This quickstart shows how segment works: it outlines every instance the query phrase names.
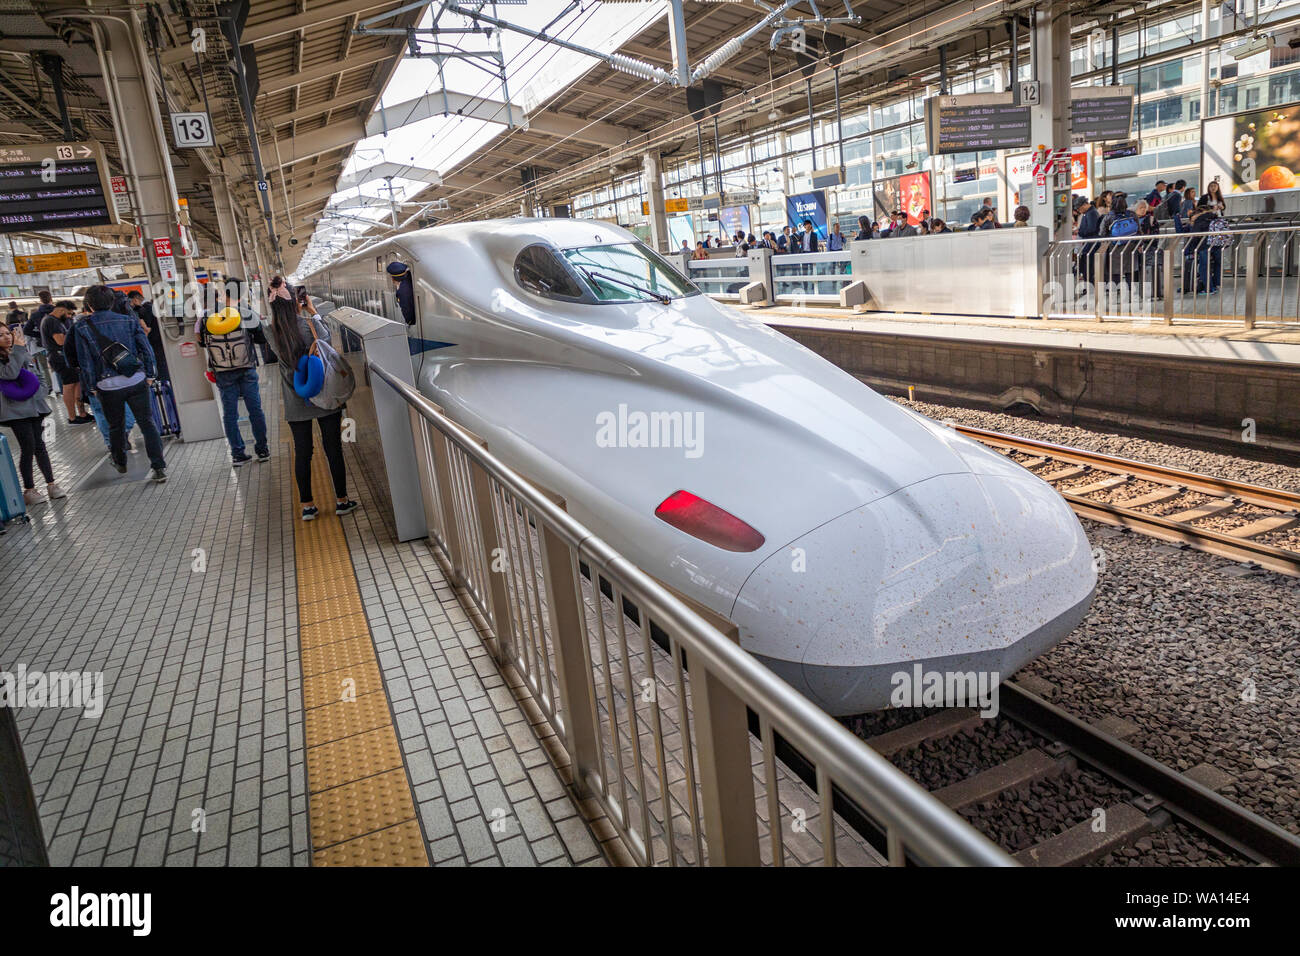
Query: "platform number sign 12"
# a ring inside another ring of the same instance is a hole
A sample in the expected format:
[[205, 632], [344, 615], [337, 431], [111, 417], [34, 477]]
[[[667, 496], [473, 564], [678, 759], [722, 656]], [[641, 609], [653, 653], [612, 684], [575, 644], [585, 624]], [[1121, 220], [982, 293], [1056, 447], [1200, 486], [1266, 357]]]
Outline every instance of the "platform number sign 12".
[[191, 112], [189, 113], [171, 113], [171, 122], [176, 148], [193, 148], [214, 146], [211, 118], [207, 112]]

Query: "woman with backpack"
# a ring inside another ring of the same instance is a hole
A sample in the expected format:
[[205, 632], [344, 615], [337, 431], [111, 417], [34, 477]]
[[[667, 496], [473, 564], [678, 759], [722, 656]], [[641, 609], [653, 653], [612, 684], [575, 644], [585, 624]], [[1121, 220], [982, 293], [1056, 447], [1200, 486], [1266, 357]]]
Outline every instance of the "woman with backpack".
[[1140, 241], [1141, 284], [1144, 298], [1163, 299], [1163, 266], [1159, 240], [1155, 238], [1159, 235], [1161, 228], [1157, 215], [1158, 209], [1149, 205], [1145, 200], [1140, 200], [1134, 210], [1138, 224], [1138, 235], [1151, 238]]
[[284, 413], [292, 434], [295, 456], [295, 476], [302, 505], [302, 521], [314, 520], [320, 512], [314, 502], [311, 480], [311, 462], [313, 454], [312, 420], [316, 421], [331, 474], [336, 500], [335, 514], [343, 516], [359, 508], [358, 503], [348, 497], [341, 436], [343, 408], [329, 409], [315, 405], [299, 395], [295, 387], [294, 376], [300, 361], [308, 353], [316, 339], [329, 343], [330, 333], [307, 296], [302, 299], [301, 311], [293, 296], [273, 294], [271, 301], [271, 344], [278, 357]]
[[[32, 506], [44, 500], [35, 488], [33, 462], [38, 465], [47, 485], [47, 493], [50, 501], [67, 496], [55, 481], [49, 455], [43, 440], [43, 419], [51, 412], [31, 358], [31, 352], [21, 326], [9, 327], [0, 324], [0, 423], [13, 431], [20, 448], [20, 469], [25, 505]], [[0, 467], [8, 467], [7, 463], [0, 462]]]
[[[1100, 226], [1101, 237], [1121, 240], [1138, 235], [1139, 225], [1137, 218], [1128, 207], [1126, 198], [1122, 193], [1113, 196], [1110, 210], [1103, 219]], [[1141, 251], [1138, 241], [1111, 242], [1106, 252], [1107, 270], [1111, 282], [1117, 285], [1122, 282], [1127, 286], [1131, 283], [1136, 259]]]

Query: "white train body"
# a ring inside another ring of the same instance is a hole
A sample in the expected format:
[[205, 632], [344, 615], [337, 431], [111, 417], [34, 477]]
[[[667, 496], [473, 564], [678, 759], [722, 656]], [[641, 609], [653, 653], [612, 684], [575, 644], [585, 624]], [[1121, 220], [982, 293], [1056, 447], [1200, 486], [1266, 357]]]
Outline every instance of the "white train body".
[[[1074, 514], [1050, 487], [1014, 463], [887, 399], [784, 335], [697, 292], [658, 301], [626, 287], [620, 302], [618, 288], [589, 263], [647, 262], [637, 283], [672, 289], [630, 232], [591, 220], [513, 220], [445, 226], [405, 235], [306, 279], [311, 294], [401, 319], [384, 266], [397, 259], [411, 266], [417, 303], [412, 349], [418, 387], [515, 469], [565, 497], [572, 514], [650, 574], [738, 624], [742, 646], [834, 715], [884, 708], [919, 662], [924, 672], [1004, 679], [1070, 633], [1087, 611], [1096, 582], [1090, 547]], [[655, 516], [662, 503], [680, 489], [703, 499], [757, 531], [761, 540], [733, 521], [722, 529], [730, 551]], [[564, 301], [538, 285], [532, 262], [558, 260], [585, 295]]]

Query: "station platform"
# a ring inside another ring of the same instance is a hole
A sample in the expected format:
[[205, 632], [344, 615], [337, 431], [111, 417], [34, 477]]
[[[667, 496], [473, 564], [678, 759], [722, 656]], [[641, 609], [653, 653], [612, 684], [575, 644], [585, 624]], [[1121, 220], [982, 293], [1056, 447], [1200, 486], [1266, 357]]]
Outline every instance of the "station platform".
[[[69, 427], [59, 409], [49, 448], [68, 498], [30, 508], [31, 524], [14, 524], [0, 539], [0, 571], [7, 583], [7, 645], [0, 669], [88, 674], [102, 679], [102, 692], [84, 708], [23, 706], [15, 711], [50, 860], [53, 865], [603, 865], [628, 861], [621, 843], [592, 802], [572, 798], [562, 747], [547, 747], [549, 729], [524, 686], [498, 671], [425, 542], [397, 543], [383, 482], [352, 445], [345, 445], [350, 493], [362, 508], [339, 519], [327, 508], [315, 522], [300, 521], [288, 427], [281, 420], [278, 382], [263, 369], [262, 390], [273, 460], [232, 468], [225, 440], [166, 444], [169, 481], [155, 486], [138, 449], [124, 477], [112, 469], [95, 426]], [[323, 454], [317, 448], [315, 486], [329, 488]]]
[[968, 342], [1059, 348], [1079, 348], [1167, 357], [1232, 362], [1300, 364], [1300, 324], [1265, 326], [1245, 330], [1240, 322], [1178, 320], [1166, 325], [1161, 318], [1147, 321], [1107, 320], [1103, 322], [1059, 318], [1023, 319], [988, 316], [977, 317], [912, 313], [861, 312], [832, 306], [807, 308], [738, 306], [739, 310], [752, 313], [770, 325], [846, 331], [860, 331]]

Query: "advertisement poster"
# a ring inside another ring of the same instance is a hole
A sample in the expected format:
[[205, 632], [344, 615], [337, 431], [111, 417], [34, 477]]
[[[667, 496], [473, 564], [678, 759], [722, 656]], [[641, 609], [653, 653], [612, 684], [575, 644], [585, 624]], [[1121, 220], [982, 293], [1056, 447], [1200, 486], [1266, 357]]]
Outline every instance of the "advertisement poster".
[[729, 238], [734, 236], [738, 230], [748, 236], [752, 231], [751, 226], [750, 211], [747, 205], [723, 207], [720, 211], [720, 221], [723, 233]]
[[1296, 188], [1300, 165], [1300, 104], [1212, 118], [1202, 123], [1203, 145], [1203, 182], [1218, 180], [1224, 192], [1252, 192]]
[[874, 182], [875, 217], [878, 222], [886, 220], [893, 211], [900, 210], [906, 213], [908, 223], [915, 225], [919, 223], [928, 209], [932, 211], [930, 173], [921, 171]]
[[826, 197], [824, 189], [812, 192], [790, 196], [786, 198], [787, 216], [790, 225], [797, 230], [805, 219], [810, 220], [819, 239], [824, 241], [828, 234]]

